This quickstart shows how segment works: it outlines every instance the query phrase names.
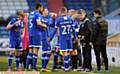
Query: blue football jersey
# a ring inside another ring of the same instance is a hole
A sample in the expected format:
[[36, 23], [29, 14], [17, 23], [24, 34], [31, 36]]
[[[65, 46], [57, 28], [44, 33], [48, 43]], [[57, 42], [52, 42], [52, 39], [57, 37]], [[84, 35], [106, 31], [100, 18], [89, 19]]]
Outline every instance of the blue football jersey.
[[50, 24], [49, 19], [47, 17], [43, 16], [41, 18], [41, 22], [47, 25], [47, 28], [43, 28], [42, 33], [42, 39], [47, 39], [48, 37], [48, 28]]
[[28, 28], [29, 32], [29, 35], [37, 35], [41, 34], [42, 27], [38, 26], [37, 24], [37, 20], [41, 20], [42, 15], [38, 12], [40, 11], [34, 10], [36, 11], [31, 12], [28, 17], [28, 22], [29, 30]]
[[72, 17], [68, 16], [64, 16], [66, 15], [62, 16], [59, 16], [56, 20], [56, 24], [55, 22], [56, 27], [58, 27], [60, 31], [60, 37], [65, 37], [63, 36], [68, 37], [72, 37], [72, 30], [74, 27], [73, 21]]
[[17, 22], [20, 22], [18, 23], [14, 26], [12, 27], [14, 28], [10, 29], [9, 36], [10, 34], [10, 39], [17, 40], [21, 39], [19, 40], [21, 40], [22, 27], [23, 22], [18, 20], [17, 18], [13, 18], [9, 23], [9, 25], [13, 25]]

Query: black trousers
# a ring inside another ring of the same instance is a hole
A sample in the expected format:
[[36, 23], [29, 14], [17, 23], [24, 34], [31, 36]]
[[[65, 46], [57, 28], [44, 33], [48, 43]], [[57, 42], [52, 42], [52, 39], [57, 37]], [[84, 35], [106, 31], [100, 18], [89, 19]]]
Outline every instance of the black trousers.
[[82, 65], [82, 59], [81, 48], [79, 46], [77, 49], [78, 56], [77, 54], [78, 58], [78, 63], [79, 61], [78, 66], [81, 67]]
[[90, 47], [89, 43], [84, 43], [82, 44], [82, 48], [83, 60], [83, 68], [87, 68], [91, 70], [92, 70], [92, 66], [91, 63], [92, 59], [91, 54], [91, 45]]
[[101, 68], [101, 62], [100, 53], [102, 56], [105, 67], [105, 70], [108, 70], [108, 59], [106, 49], [106, 44], [99, 45], [97, 44], [98, 45], [94, 44], [94, 48], [96, 59], [97, 65], [97, 69], [100, 70]]

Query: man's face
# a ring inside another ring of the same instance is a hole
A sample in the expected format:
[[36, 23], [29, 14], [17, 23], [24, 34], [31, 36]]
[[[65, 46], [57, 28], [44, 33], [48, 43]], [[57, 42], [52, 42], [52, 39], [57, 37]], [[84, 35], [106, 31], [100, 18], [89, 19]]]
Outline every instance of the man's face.
[[42, 12], [44, 8], [43, 7], [42, 5], [40, 8], [41, 13]]
[[48, 9], [44, 9], [43, 14], [46, 16], [48, 16], [49, 12]]
[[22, 15], [18, 15], [18, 18], [19, 20], [23, 20], [24, 17]]
[[99, 15], [94, 12], [94, 17], [98, 17]]
[[85, 18], [86, 14], [85, 12], [81, 12], [79, 15], [81, 21], [82, 20]]
[[72, 9], [68, 11], [68, 15], [72, 16], [73, 15], [75, 11]]
[[71, 16], [74, 18], [78, 18], [78, 16], [79, 16], [77, 12], [76, 12]]
[[43, 6], [41, 6], [40, 8], [39, 6], [39, 10], [38, 8], [39, 12], [43, 12]]

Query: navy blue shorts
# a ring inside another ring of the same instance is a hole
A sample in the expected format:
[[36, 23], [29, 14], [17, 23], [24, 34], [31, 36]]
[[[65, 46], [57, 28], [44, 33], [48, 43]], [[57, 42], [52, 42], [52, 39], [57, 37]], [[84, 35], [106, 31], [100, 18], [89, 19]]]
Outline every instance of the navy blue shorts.
[[22, 50], [22, 43], [21, 39], [17, 38], [19, 39], [10, 39], [9, 44], [9, 48], [12, 49], [10, 50], [15, 49], [19, 51]]
[[72, 46], [73, 48], [72, 43], [72, 39], [62, 38], [60, 40], [60, 51], [72, 51]]
[[43, 41], [42, 39], [42, 51], [50, 51], [51, 49], [50, 43], [46, 40], [48, 39], [44, 39]]
[[42, 46], [42, 44], [41, 35], [32, 35], [34, 36], [29, 36], [29, 47], [37, 47], [38, 48]]

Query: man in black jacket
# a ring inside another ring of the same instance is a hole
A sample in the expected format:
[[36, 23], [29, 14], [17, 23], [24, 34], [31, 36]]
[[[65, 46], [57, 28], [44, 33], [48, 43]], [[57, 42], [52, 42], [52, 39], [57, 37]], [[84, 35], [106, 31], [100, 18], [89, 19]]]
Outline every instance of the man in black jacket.
[[80, 9], [79, 12], [80, 21], [81, 25], [80, 23], [80, 28], [78, 33], [78, 37], [80, 40], [80, 44], [82, 47], [81, 46], [83, 57], [83, 67], [82, 65], [83, 69], [82, 70], [86, 72], [90, 72], [92, 70], [91, 61], [92, 57], [91, 59], [91, 48], [90, 43], [92, 39], [92, 23], [87, 17], [86, 11], [82, 9]]
[[104, 19], [103, 19], [102, 15], [102, 11], [99, 9], [95, 9], [94, 11], [94, 15], [96, 18], [94, 22], [94, 28], [95, 26], [94, 30], [95, 28], [94, 32], [95, 30], [94, 35], [94, 39], [93, 44], [96, 57], [97, 66], [97, 70], [95, 71], [100, 72], [101, 72], [101, 62], [100, 55], [101, 53], [103, 60], [104, 58], [105, 70], [106, 72], [110, 71], [108, 69], [108, 59], [106, 49], [106, 43], [108, 31], [108, 24], [106, 20]]

